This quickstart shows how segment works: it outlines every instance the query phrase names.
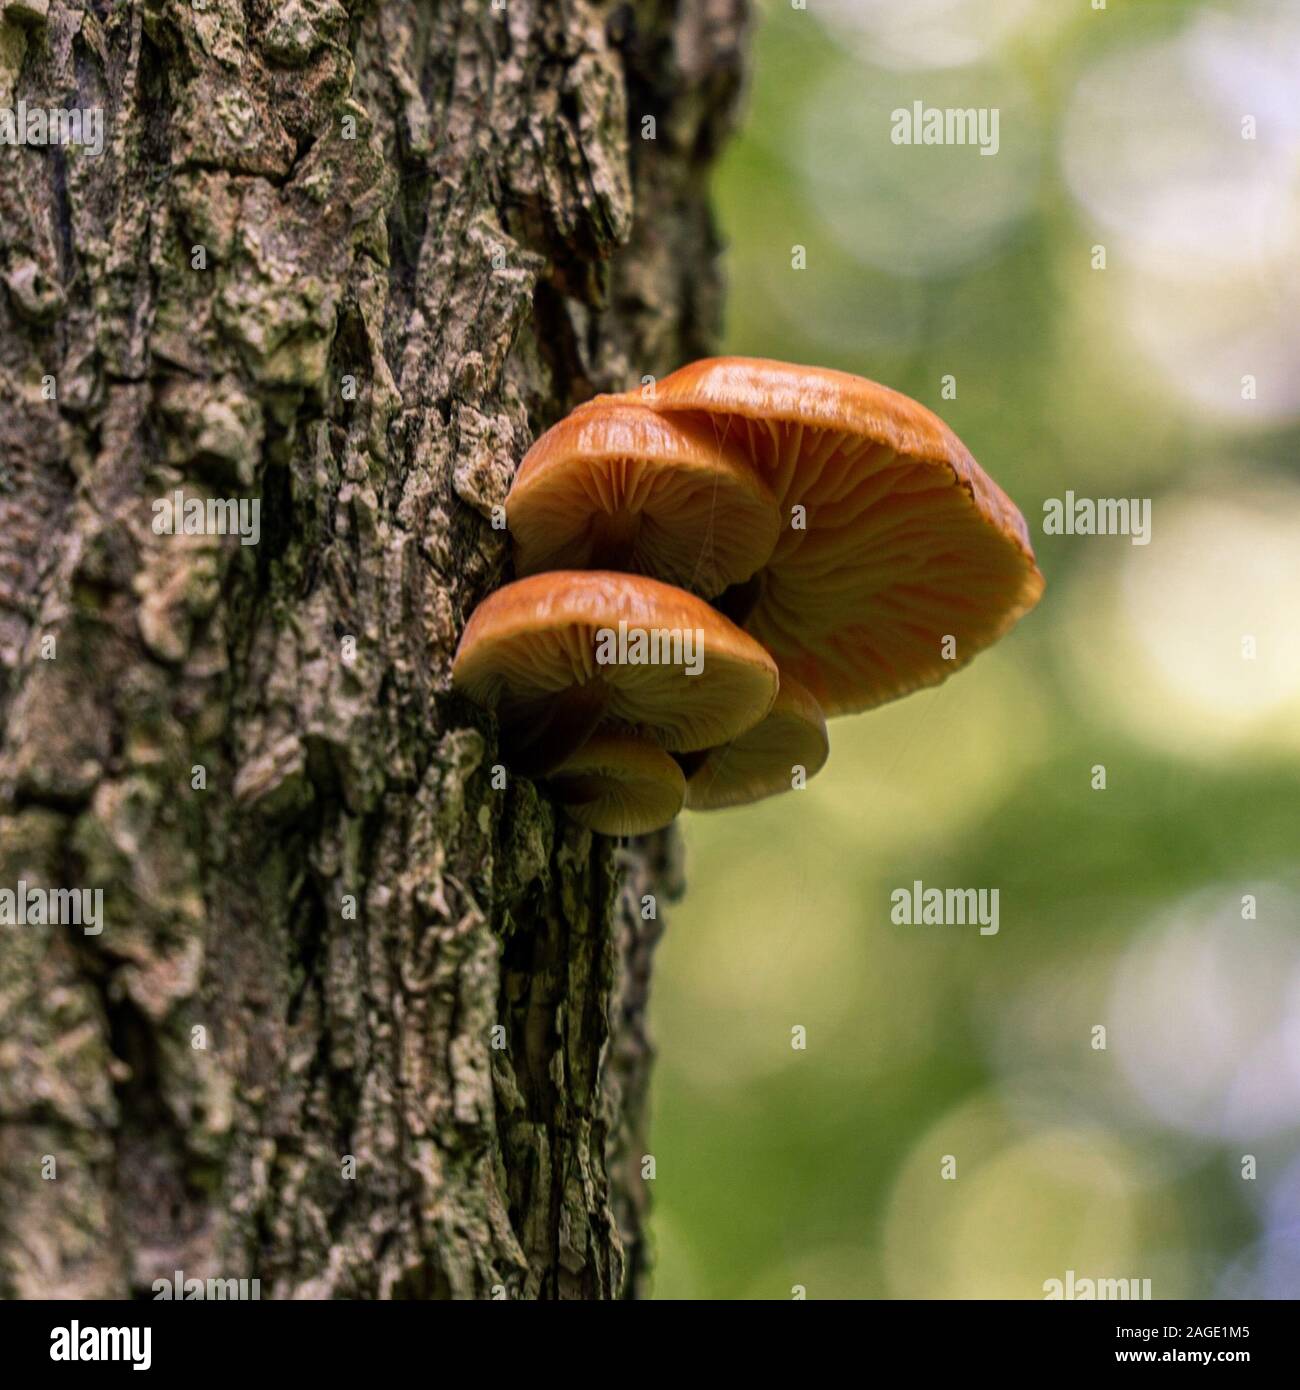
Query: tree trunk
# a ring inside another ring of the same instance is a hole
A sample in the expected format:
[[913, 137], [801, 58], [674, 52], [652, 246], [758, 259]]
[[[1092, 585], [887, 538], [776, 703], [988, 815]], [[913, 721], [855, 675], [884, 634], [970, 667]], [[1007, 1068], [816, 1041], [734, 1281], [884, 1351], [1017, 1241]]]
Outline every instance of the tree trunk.
[[[155, 1278], [259, 1278], [263, 1297], [615, 1297], [644, 1285], [648, 961], [678, 874], [671, 833], [622, 848], [577, 830], [526, 780], [499, 777], [492, 720], [449, 693], [449, 665], [465, 616], [508, 573], [508, 537], [490, 521], [531, 438], [592, 392], [621, 388], [712, 350], [719, 286], [705, 179], [739, 89], [744, 0], [679, 0], [603, 7], [580, 0], [429, 0], [345, 8], [338, 1], [11, 1], [0, 20], [0, 105], [104, 109], [104, 154], [77, 147], [4, 149], [0, 182], [0, 889], [102, 889], [102, 927], [0, 924], [0, 1295], [147, 1298]], [[260, 498], [260, 538], [159, 532], [177, 489], [187, 498]]]

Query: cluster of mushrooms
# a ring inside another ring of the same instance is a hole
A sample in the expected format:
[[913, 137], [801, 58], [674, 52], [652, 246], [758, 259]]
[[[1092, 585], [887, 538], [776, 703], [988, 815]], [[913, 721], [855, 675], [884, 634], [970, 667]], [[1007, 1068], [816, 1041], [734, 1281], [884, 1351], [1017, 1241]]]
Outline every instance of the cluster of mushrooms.
[[872, 381], [836, 371], [733, 356], [690, 363], [644, 393], [597, 396], [539, 437], [521, 464], [505, 505], [518, 579], [488, 596], [469, 618], [453, 667], [454, 688], [498, 714], [506, 763], [520, 774], [543, 780], [575, 819], [598, 834], [625, 835], [658, 830], [686, 808], [711, 809], [749, 802], [801, 785], [828, 759], [826, 718], [860, 712], [942, 680], [1007, 631], [1040, 597], [1043, 587], [1023, 516], [942, 421], [922, 405]]

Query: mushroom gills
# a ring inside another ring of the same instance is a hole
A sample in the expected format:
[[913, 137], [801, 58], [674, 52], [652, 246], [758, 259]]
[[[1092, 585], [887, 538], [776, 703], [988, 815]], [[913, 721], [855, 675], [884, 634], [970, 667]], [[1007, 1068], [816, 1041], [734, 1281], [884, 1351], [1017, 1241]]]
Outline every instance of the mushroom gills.
[[[725, 590], [715, 607], [756, 639], [811, 692], [827, 717], [860, 712], [942, 680], [1000, 637], [1037, 602], [1043, 587], [1024, 517], [945, 423], [923, 405], [874, 382], [842, 372], [757, 358], [724, 357], [690, 363], [657, 382], [653, 408], [696, 434], [708, 434], [763, 478], [775, 498], [782, 527], [760, 567], [761, 591], [746, 582]], [[941, 650], [941, 637], [955, 635], [957, 659]]]
[[824, 715], [813, 695], [786, 671], [782, 671], [777, 699], [767, 718], [724, 745], [693, 755], [690, 767], [678, 760], [687, 779], [686, 805], [695, 810], [709, 810], [753, 802], [792, 789], [794, 768], [803, 768], [804, 786], [824, 765], [830, 752]]
[[602, 729], [547, 780], [547, 789], [573, 820], [598, 834], [617, 836], [648, 833], [668, 825], [682, 809], [686, 790], [684, 776], [672, 758], [654, 743], [616, 729]]

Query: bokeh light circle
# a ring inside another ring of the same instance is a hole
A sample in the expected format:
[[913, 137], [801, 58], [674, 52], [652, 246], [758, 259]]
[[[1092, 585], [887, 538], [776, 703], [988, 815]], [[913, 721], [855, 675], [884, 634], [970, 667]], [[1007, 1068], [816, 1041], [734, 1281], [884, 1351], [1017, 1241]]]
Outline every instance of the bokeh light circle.
[[1293, 1022], [1300, 995], [1300, 903], [1278, 885], [1255, 885], [1256, 918], [1243, 918], [1241, 894], [1226, 888], [1189, 897], [1159, 916], [1127, 950], [1116, 971], [1110, 1010], [1111, 1045], [1138, 1105], [1168, 1127], [1205, 1139], [1249, 1140], [1295, 1128], [1300, 1121], [1300, 1039]]

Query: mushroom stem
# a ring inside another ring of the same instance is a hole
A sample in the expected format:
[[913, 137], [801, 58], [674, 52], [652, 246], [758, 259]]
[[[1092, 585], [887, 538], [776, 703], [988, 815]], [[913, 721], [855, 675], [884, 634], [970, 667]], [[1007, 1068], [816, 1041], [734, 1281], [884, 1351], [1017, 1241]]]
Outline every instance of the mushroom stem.
[[543, 706], [536, 718], [521, 721], [512, 733], [502, 735], [502, 749], [512, 770], [522, 776], [538, 779], [553, 771], [580, 749], [599, 725], [608, 703], [608, 691], [603, 681], [597, 680], [572, 688]]

